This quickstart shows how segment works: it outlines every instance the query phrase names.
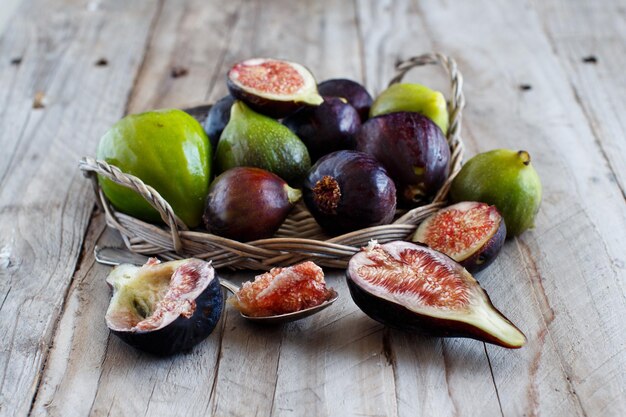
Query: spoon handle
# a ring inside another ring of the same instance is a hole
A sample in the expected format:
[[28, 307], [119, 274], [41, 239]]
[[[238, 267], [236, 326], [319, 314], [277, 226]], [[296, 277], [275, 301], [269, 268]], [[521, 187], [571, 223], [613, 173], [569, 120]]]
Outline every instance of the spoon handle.
[[234, 295], [239, 291], [239, 287], [235, 284], [225, 279], [221, 278], [220, 277], [220, 282], [221, 286]]
[[94, 253], [95, 260], [99, 263], [112, 266], [116, 266], [125, 263], [136, 265], [144, 265], [149, 258], [143, 255], [131, 252], [122, 248], [110, 247], [103, 247], [95, 246]]
[[[116, 266], [125, 263], [136, 265], [141, 265], [145, 264], [149, 257], [120, 248], [112, 247], [102, 247], [96, 246], [94, 250], [94, 257], [97, 262], [105, 265]], [[239, 291], [239, 287], [235, 284], [220, 277], [219, 281], [221, 286], [233, 294], [235, 294]]]

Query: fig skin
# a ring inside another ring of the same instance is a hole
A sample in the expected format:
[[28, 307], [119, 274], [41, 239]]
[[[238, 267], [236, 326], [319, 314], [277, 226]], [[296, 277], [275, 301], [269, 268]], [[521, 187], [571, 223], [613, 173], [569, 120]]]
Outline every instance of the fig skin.
[[209, 139], [215, 155], [215, 153], [220, 136], [230, 119], [231, 108], [235, 100], [230, 94], [218, 100], [210, 109], [205, 119], [202, 124], [205, 131]]
[[441, 129], [443, 134], [447, 135], [449, 124], [449, 117], [445, 98], [441, 92], [433, 90], [425, 86], [419, 84], [403, 83], [398, 83], [390, 86], [379, 95], [372, 104], [370, 111], [370, 117], [397, 112], [416, 112], [425, 116], [431, 120]]
[[[443, 314], [436, 315], [427, 313], [428, 309], [424, 308], [421, 312], [409, 309], [397, 300], [391, 301], [368, 291], [360, 285], [352, 275], [358, 273], [359, 267], [365, 264], [359, 262], [363, 252], [380, 245], [373, 240], [368, 247], [364, 248], [352, 257], [346, 271], [347, 286], [354, 301], [361, 310], [373, 319], [389, 327], [439, 337], [462, 337], [471, 338], [508, 348], [520, 348], [526, 343], [526, 336], [494, 306], [485, 290], [481, 288], [478, 282], [463, 267], [447, 256], [430, 248], [402, 241], [390, 242], [380, 246], [385, 248], [394, 247], [401, 249], [407, 248], [428, 254], [434, 261], [447, 265], [446, 269], [450, 269], [467, 283], [469, 291], [473, 292], [475, 301], [469, 301], [469, 305], [463, 309], [452, 310], [457, 319], [443, 317], [447, 311], [434, 307], [428, 307], [434, 311], [440, 310]], [[472, 319], [480, 321], [483, 316], [490, 317], [486, 322], [491, 326], [494, 333], [490, 333], [476, 325], [470, 324]], [[477, 314], [470, 309], [485, 308], [483, 314]], [[460, 312], [465, 314], [465, 320], [459, 317]], [[384, 293], [384, 287], [380, 291]]]
[[[191, 350], [196, 345], [208, 337], [213, 331], [220, 319], [224, 306], [224, 296], [217, 275], [214, 271], [214, 277], [207, 286], [195, 300], [195, 309], [193, 314], [188, 318], [181, 315], [173, 321], [158, 329], [145, 331], [130, 331], [114, 330], [109, 326], [110, 331], [130, 346], [157, 356], [167, 356]], [[198, 261], [191, 259], [171, 262], [179, 264], [190, 261]], [[132, 265], [121, 265], [117, 268]], [[107, 279], [108, 284], [113, 284]]]
[[462, 266], [466, 268], [469, 272], [474, 273], [481, 271], [488, 267], [495, 259], [500, 252], [506, 239], [506, 228], [504, 220], [503, 220], [493, 237], [488, 241], [477, 251], [471, 256], [462, 261], [459, 262]]
[[303, 141], [307, 147], [312, 161], [315, 161], [324, 155], [339, 150], [355, 148], [355, 136], [361, 127], [360, 117], [356, 110], [349, 104], [336, 97], [324, 97], [324, 102], [316, 107], [302, 109], [284, 119], [283, 123]]
[[[398, 304], [377, 298], [361, 288], [347, 274], [347, 284], [352, 298], [357, 306], [371, 318], [391, 328], [437, 337], [458, 337], [469, 338], [512, 349], [521, 349], [522, 345], [504, 343], [492, 335], [466, 323], [454, 320], [439, 318], [418, 314]], [[485, 290], [485, 295], [494, 310], [504, 317], [500, 311], [494, 307], [489, 297]], [[513, 327], [518, 328], [507, 320]]]
[[231, 108], [230, 120], [221, 135], [215, 155], [215, 164], [217, 173], [223, 172], [231, 168], [244, 166], [261, 168], [274, 173], [292, 185], [300, 185], [311, 165], [309, 153], [304, 143], [290, 130], [276, 120], [253, 111], [241, 101], [236, 101]]
[[288, 186], [286, 182], [276, 175], [263, 169], [248, 167], [239, 167], [228, 170], [216, 178], [210, 187], [207, 198], [203, 220], [208, 231], [214, 234], [239, 241], [249, 241], [271, 237], [278, 229], [301, 196], [301, 192]]
[[[254, 58], [235, 64], [230, 70], [227, 75], [227, 86], [230, 93], [235, 99], [243, 101], [251, 108], [257, 112], [277, 119], [282, 118], [292, 113], [305, 106], [317, 106], [324, 101], [317, 91], [317, 86], [314, 78], [310, 71], [305, 67], [297, 63], [281, 60], [277, 60], [269, 58]], [[253, 90], [235, 81], [235, 76], [238, 66], [255, 65], [259, 64], [264, 65], [272, 62], [284, 64], [296, 70], [302, 78], [303, 84], [297, 94], [283, 95], [251, 91]]]
[[542, 185], [539, 177], [533, 166], [528, 152], [503, 149], [496, 149], [476, 155], [464, 164], [460, 171], [452, 182], [450, 189], [450, 198], [453, 202], [464, 201], [479, 201], [496, 206], [504, 219], [507, 230], [507, 238], [518, 236], [526, 230], [534, 227], [534, 220], [540, 207], [542, 196]]
[[[489, 208], [495, 212], [499, 218], [497, 229], [488, 240], [478, 247], [472, 252], [461, 258], [440, 247], [431, 247], [449, 256], [472, 273], [478, 272], [484, 269], [492, 263], [500, 252], [504, 244], [506, 237], [506, 224], [494, 205]], [[483, 205], [488, 206], [484, 203], [472, 202], [461, 202], [443, 209], [432, 215], [421, 223], [412, 238], [412, 242], [428, 244], [426, 236], [429, 227], [436, 227], [430, 225], [431, 220], [442, 212], [454, 209], [461, 210], [469, 210], [472, 206]]]
[[323, 157], [312, 167], [303, 186], [303, 198], [312, 215], [324, 230], [330, 234], [337, 234], [373, 226], [390, 223], [394, 217], [396, 205], [396, 188], [386, 171], [373, 157], [364, 153], [351, 150], [344, 150], [334, 152]]
[[349, 104], [353, 106], [359, 114], [361, 122], [365, 122], [369, 116], [370, 108], [373, 102], [372, 96], [368, 92], [362, 85], [352, 80], [346, 79], [330, 79], [318, 84], [318, 91], [320, 95], [325, 96], [339, 97], [347, 100]]
[[436, 194], [449, 175], [450, 148], [440, 129], [430, 119], [417, 113], [411, 112], [398, 112], [371, 118], [364, 124], [356, 137], [356, 149], [374, 156], [387, 170], [390, 176], [394, 181], [398, 190], [399, 199], [403, 202], [413, 204]]

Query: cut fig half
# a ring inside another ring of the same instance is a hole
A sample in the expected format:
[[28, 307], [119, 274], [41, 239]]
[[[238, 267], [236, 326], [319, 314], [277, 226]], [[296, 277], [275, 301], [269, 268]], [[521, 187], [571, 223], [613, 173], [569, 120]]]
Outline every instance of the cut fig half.
[[114, 291], [105, 318], [108, 327], [113, 333], [131, 346], [156, 355], [169, 355], [188, 350], [207, 337], [212, 332], [220, 318], [223, 307], [223, 296], [219, 282], [211, 263], [196, 259], [190, 259], [161, 263], [152, 257], [146, 264], [140, 267], [128, 264], [122, 264], [113, 269], [107, 278], [107, 282]]
[[371, 318], [391, 327], [442, 337], [467, 337], [509, 348], [519, 348], [527, 342], [524, 334], [495, 308], [486, 293], [467, 270], [447, 256], [429, 248], [402, 241], [391, 242], [381, 245], [374, 241], [352, 257], [347, 268], [347, 281], [353, 301]]
[[485, 268], [493, 262], [503, 246], [506, 236], [506, 229], [505, 222], [495, 206], [477, 202], [461, 202], [438, 211], [423, 221], [416, 231], [411, 240], [425, 244], [432, 248], [449, 256], [471, 272], [476, 272]]
[[308, 69], [301, 65], [293, 62], [266, 58], [254, 58], [235, 64], [227, 74], [227, 85], [231, 95], [237, 99], [241, 100], [258, 112], [276, 118], [284, 117], [307, 105], [312, 106], [320, 105], [323, 101], [317, 90], [317, 84], [314, 77]]

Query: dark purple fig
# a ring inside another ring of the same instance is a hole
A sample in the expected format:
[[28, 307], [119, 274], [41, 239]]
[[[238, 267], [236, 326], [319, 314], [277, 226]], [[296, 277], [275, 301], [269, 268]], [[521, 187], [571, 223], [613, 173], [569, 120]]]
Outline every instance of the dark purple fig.
[[310, 71], [302, 65], [288, 61], [265, 58], [254, 58], [235, 64], [227, 74], [227, 84], [230, 94], [235, 98], [243, 101], [254, 110], [262, 114], [276, 118], [282, 118], [305, 106], [317, 106], [323, 102], [322, 96], [318, 95], [316, 82]]
[[351, 295], [357, 306], [373, 319], [391, 327], [442, 337], [467, 337], [509, 348], [519, 348], [525, 344], [526, 339], [522, 332], [495, 308], [487, 294], [467, 270], [447, 256], [429, 248], [402, 241], [396, 241], [381, 245], [373, 241], [352, 257], [347, 268], [347, 281]]
[[316, 107], [304, 108], [283, 119], [283, 123], [303, 141], [307, 147], [312, 161], [315, 161], [324, 155], [339, 150], [355, 148], [355, 136], [361, 126], [361, 122], [358, 113], [351, 105], [336, 97], [324, 97], [324, 102]]
[[202, 123], [204, 129], [209, 139], [214, 152], [222, 132], [230, 120], [231, 108], [234, 102], [234, 97], [227, 95], [216, 102], [210, 109], [206, 118]]
[[182, 110], [189, 114], [201, 124], [203, 124], [207, 118], [210, 111], [213, 106], [211, 105], [201, 105], [196, 107], [186, 108]]
[[406, 203], [416, 203], [435, 195], [448, 177], [449, 169], [450, 149], [440, 128], [429, 119], [421, 114], [409, 112], [398, 112], [375, 117], [364, 123], [356, 138], [357, 144], [356, 149], [367, 153], [375, 157], [386, 169], [398, 188], [399, 197]]
[[188, 350], [206, 338], [212, 332], [220, 318], [223, 308], [223, 294], [217, 277], [211, 263], [196, 259], [188, 259], [161, 263], [152, 257], [146, 264], [140, 267], [128, 264], [122, 264], [113, 269], [107, 278], [107, 282], [114, 290], [105, 318], [108, 327], [114, 334], [133, 347], [157, 355], [169, 355]]
[[368, 119], [369, 113], [373, 100], [371, 96], [362, 85], [354, 81], [347, 79], [330, 79], [318, 84], [318, 91], [320, 95], [325, 96], [341, 97], [347, 100], [358, 112], [362, 122], [364, 122]]
[[331, 234], [337, 234], [367, 227], [390, 223], [394, 217], [396, 205], [396, 189], [394, 183], [388, 176], [384, 168], [372, 157], [364, 153], [350, 150], [342, 150], [327, 155], [321, 158], [311, 169], [303, 187], [304, 200], [312, 215], [324, 230]]
[[302, 194], [299, 190], [289, 187], [287, 183], [275, 174], [259, 168], [245, 167], [238, 167], [227, 170], [214, 180], [209, 189], [203, 219], [205, 225], [208, 231], [217, 235], [240, 241], [250, 241], [270, 237], [276, 232]]
[[495, 206], [477, 202], [461, 202], [440, 210], [423, 221], [411, 239], [415, 242], [424, 243], [430, 247], [449, 256], [471, 272], [477, 272], [485, 268], [493, 261], [500, 251], [506, 238], [506, 227], [502, 217]]

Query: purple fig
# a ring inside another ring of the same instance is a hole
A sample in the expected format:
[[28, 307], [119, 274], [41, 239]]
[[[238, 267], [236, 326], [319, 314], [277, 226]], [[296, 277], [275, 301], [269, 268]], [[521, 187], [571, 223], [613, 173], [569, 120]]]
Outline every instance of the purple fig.
[[301, 192], [288, 186], [286, 182], [276, 175], [263, 169], [248, 167], [238, 167], [227, 170], [214, 180], [209, 189], [203, 219], [205, 225], [208, 231], [217, 235], [240, 241], [249, 241], [271, 237], [278, 229], [301, 196]]
[[368, 119], [370, 110], [373, 100], [371, 96], [362, 85], [354, 81], [347, 79], [330, 79], [318, 84], [318, 91], [320, 95], [325, 96], [341, 97], [347, 100], [349, 104], [353, 106], [358, 112], [362, 122], [364, 122]]
[[396, 205], [396, 189], [394, 183], [388, 176], [384, 168], [372, 157], [364, 153], [350, 150], [342, 150], [327, 155], [321, 158], [311, 169], [303, 187], [303, 194], [305, 203], [316, 220], [328, 233], [335, 234], [378, 225], [390, 223], [394, 217]]
[[369, 120], [363, 125], [356, 138], [357, 144], [356, 149], [374, 156], [387, 170], [390, 176], [396, 184], [400, 197], [404, 202], [411, 203], [419, 202], [433, 196], [441, 188], [449, 173], [450, 150], [447, 142], [440, 129], [428, 118], [417, 113], [407, 112], [398, 112], [375, 117]]
[[231, 108], [235, 100], [231, 95], [227, 95], [216, 102], [210, 109], [205, 120], [203, 122], [203, 127], [211, 143], [214, 153], [215, 151], [222, 132], [230, 120]]
[[324, 97], [324, 102], [316, 107], [304, 108], [285, 118], [282, 122], [303, 141], [307, 147], [312, 161], [316, 161], [322, 156], [338, 150], [349, 149], [355, 149], [355, 136], [361, 126], [361, 122], [358, 113], [351, 105], [336, 97]]

